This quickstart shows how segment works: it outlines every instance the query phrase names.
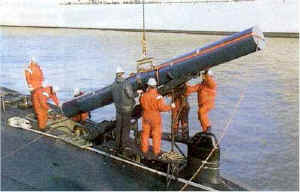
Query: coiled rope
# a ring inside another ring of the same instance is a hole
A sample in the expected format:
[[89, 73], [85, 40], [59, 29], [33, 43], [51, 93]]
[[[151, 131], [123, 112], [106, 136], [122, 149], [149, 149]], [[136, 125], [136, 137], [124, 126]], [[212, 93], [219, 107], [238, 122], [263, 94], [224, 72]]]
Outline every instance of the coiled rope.
[[170, 152], [163, 153], [160, 157], [160, 159], [170, 161], [182, 161], [184, 160], [184, 156], [179, 153], [174, 151], [170, 151]]

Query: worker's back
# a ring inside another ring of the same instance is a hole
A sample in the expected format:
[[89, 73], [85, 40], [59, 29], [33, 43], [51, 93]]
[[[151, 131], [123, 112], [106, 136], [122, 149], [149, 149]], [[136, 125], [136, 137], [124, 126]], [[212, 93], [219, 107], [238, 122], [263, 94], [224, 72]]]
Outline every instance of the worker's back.
[[170, 106], [166, 105], [165, 104], [161, 95], [159, 95], [156, 89], [149, 88], [142, 96], [141, 95], [140, 102], [142, 106], [143, 112], [147, 113], [150, 112], [157, 112], [157, 113], [161, 112], [165, 112], [170, 110], [171, 109]]
[[112, 95], [114, 103], [118, 112], [125, 111], [132, 111], [135, 104], [134, 96], [130, 83], [126, 80], [122, 78], [116, 78], [116, 79], [112, 86]]
[[198, 102], [200, 105], [203, 104], [209, 104], [213, 106], [214, 106], [216, 93], [216, 83], [212, 77], [206, 74], [205, 80], [202, 82], [198, 90]]

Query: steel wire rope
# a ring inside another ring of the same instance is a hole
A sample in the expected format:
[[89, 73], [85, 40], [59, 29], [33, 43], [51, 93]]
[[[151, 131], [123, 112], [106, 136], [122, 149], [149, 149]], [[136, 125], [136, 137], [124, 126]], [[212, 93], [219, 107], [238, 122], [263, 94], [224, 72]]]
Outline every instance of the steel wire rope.
[[[236, 113], [237, 112], [241, 102], [242, 101], [244, 97], [244, 93], [245, 93], [247, 87], [243, 89], [240, 95], [239, 99], [236, 104], [233, 112], [232, 113], [232, 114], [228, 120], [226, 125], [221, 136], [220, 135], [219, 141], [218, 141], [216, 146], [218, 146], [221, 142], [223, 138], [225, 135], [225, 133], [230, 125]], [[210, 152], [207, 157], [203, 162], [202, 164], [197, 170], [194, 174], [188, 181], [190, 182], [197, 176], [213, 153], [217, 148], [215, 146]], [[187, 183], [183, 184], [185, 185], [178, 191], [183, 191], [189, 184]]]

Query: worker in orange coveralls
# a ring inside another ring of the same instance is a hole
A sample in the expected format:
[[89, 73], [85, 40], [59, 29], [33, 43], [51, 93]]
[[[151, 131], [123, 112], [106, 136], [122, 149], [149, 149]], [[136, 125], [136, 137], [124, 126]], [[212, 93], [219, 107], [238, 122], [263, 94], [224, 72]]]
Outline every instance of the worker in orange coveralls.
[[141, 145], [141, 149], [144, 154], [148, 152], [149, 144], [148, 140], [151, 132], [152, 136], [153, 150], [153, 152], [156, 157], [160, 154], [160, 150], [162, 130], [162, 119], [160, 113], [161, 112], [166, 112], [171, 110], [171, 108], [175, 108], [175, 104], [173, 102], [170, 107], [170, 105], [166, 105], [164, 102], [163, 98], [158, 92], [156, 88], [157, 83], [155, 79], [154, 78], [150, 78], [147, 83], [149, 87], [148, 88], [145, 93], [142, 94], [140, 98], [140, 103], [143, 111], [142, 112], [142, 122]]
[[29, 66], [25, 70], [25, 76], [28, 87], [30, 91], [34, 91], [33, 90], [42, 86], [42, 83], [44, 79], [44, 76], [42, 71], [36, 60], [33, 58], [31, 58]]
[[59, 104], [59, 101], [53, 88], [52, 87], [52, 86], [45, 85], [43, 72], [42, 71], [35, 58], [33, 57], [32, 57], [29, 64], [28, 68], [25, 69], [25, 76], [28, 87], [30, 91], [31, 92], [38, 88], [43, 87], [44, 87], [50, 97], [58, 107]]
[[45, 130], [46, 125], [48, 120], [48, 110], [51, 110], [50, 109], [47, 103], [48, 98], [51, 98], [57, 106], [59, 105], [59, 101], [57, 97], [56, 98], [55, 88], [54, 90], [52, 86], [46, 86], [44, 80], [44, 76], [42, 71], [36, 60], [32, 57], [29, 65], [27, 69], [25, 69], [25, 76], [28, 87], [31, 93], [31, 97], [34, 110], [35, 113], [38, 121], [38, 126], [41, 130]]
[[34, 110], [35, 113], [38, 121], [38, 126], [40, 130], [45, 131], [46, 126], [48, 119], [48, 111], [50, 111], [51, 110], [47, 102], [49, 98], [52, 99], [57, 106], [59, 105], [59, 101], [57, 97], [55, 91], [56, 93], [57, 88], [52, 88], [52, 86], [47, 86], [43, 87], [44, 86], [37, 88], [36, 89], [32, 91], [32, 102]]
[[212, 109], [214, 108], [216, 92], [216, 83], [212, 77], [212, 72], [209, 70], [202, 74], [202, 83], [191, 86], [188, 85], [186, 95], [188, 95], [192, 93], [193, 92], [197, 92], [198, 94], [198, 118], [202, 127], [203, 132], [210, 132], [211, 130], [211, 124], [208, 117], [208, 112]]
[[[80, 113], [70, 118], [74, 121], [79, 122], [84, 121], [89, 118], [90, 118], [90, 113], [86, 112], [84, 113]], [[78, 97], [84, 94], [85, 93], [81, 92], [79, 88], [75, 88], [74, 91], [73, 97], [74, 95], [74, 97]]]
[[188, 97], [186, 93], [187, 89], [187, 88], [186, 84], [184, 84], [179, 87], [174, 89], [173, 99], [176, 106], [173, 110], [172, 108], [172, 120], [174, 121], [173, 124], [173, 128], [175, 135], [178, 135], [179, 123], [181, 126], [181, 133], [183, 137], [187, 137], [189, 136], [188, 127], [188, 117], [190, 108], [187, 97]]
[[47, 103], [47, 101], [50, 96], [48, 93], [47, 88], [41, 87], [40, 87], [32, 91], [32, 100], [34, 111], [36, 115], [38, 122], [38, 126], [41, 131], [43, 131], [45, 130], [48, 119], [48, 110], [50, 109]]

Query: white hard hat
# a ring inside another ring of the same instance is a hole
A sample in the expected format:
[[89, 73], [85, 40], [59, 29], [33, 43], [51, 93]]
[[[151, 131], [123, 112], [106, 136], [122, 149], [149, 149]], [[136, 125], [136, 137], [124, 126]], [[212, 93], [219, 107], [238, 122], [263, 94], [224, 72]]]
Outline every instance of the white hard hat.
[[210, 70], [208, 70], [207, 74], [211, 76], [213, 75], [213, 72]]
[[37, 61], [35, 57], [31, 57], [30, 62], [38, 63], [37, 62]]
[[79, 88], [75, 88], [73, 91], [73, 95], [79, 95], [80, 93], [80, 89]]
[[119, 66], [117, 66], [116, 71], [116, 73], [124, 73], [124, 70]]
[[157, 84], [156, 80], [153, 78], [149, 78], [148, 82], [146, 83], [150, 86], [156, 86]]

